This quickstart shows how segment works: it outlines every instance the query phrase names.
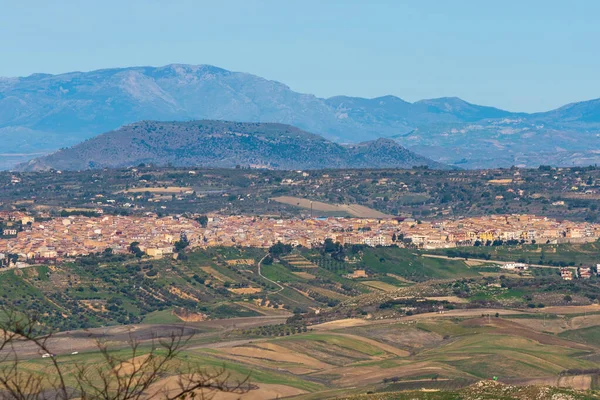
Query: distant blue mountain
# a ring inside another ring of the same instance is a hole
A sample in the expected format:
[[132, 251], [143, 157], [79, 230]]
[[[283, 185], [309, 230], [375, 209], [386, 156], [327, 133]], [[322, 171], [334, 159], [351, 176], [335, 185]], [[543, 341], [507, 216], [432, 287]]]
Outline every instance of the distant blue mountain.
[[457, 98], [430, 99], [411, 103], [394, 96], [387, 96], [371, 99], [341, 96], [324, 99], [295, 92], [283, 84], [246, 73], [234, 72], [207, 65], [194, 66], [174, 64], [162, 67], [139, 67], [68, 73], [59, 75], [37, 74], [21, 78], [0, 78], [0, 169], [34, 157], [34, 153], [47, 152], [72, 145], [94, 136], [140, 120], [155, 120], [162, 121], [207, 119], [252, 122], [273, 122], [289, 124], [341, 143], [354, 143], [384, 137], [392, 137], [400, 143], [426, 156], [445, 163], [461, 163], [461, 167], [536, 165], [541, 162], [572, 165], [596, 162], [600, 129], [600, 100], [571, 104], [549, 112], [536, 114], [514, 113], [490, 107], [474, 105]]

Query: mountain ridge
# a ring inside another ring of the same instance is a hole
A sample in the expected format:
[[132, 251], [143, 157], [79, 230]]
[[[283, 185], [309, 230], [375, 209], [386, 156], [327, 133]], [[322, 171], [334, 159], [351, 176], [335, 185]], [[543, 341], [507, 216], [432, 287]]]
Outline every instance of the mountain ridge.
[[[486, 106], [480, 106], [455, 97], [446, 97], [409, 102], [391, 94], [370, 99], [348, 96], [334, 96], [327, 98], [296, 92], [283, 83], [242, 72], [236, 72], [209, 65], [170, 64], [162, 67], [107, 68], [88, 72], [72, 72], [61, 74], [33, 74], [27, 77], [0, 79], [0, 140], [5, 144], [2, 153], [22, 153], [25, 162], [29, 153], [51, 152], [61, 147], [67, 147], [94, 136], [140, 120], [217, 120], [285, 123], [318, 134], [340, 143], [356, 143], [383, 137], [392, 137], [405, 147], [443, 163], [458, 163], [468, 168], [509, 166], [536, 166], [542, 163], [561, 165], [583, 165], [600, 162], [598, 135], [600, 131], [600, 99], [575, 103], [542, 113], [517, 113]], [[4, 161], [0, 155], [0, 168], [12, 167], [15, 161]]]

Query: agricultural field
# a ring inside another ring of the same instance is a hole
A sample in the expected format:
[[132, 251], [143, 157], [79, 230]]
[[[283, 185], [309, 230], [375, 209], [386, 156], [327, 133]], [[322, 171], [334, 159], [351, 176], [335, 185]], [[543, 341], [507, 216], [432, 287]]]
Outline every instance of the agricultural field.
[[[38, 266], [22, 269], [0, 271], [0, 294], [11, 307], [39, 313], [42, 320], [62, 330], [117, 324], [185, 322], [207, 319], [260, 315], [283, 310], [303, 312], [318, 308], [329, 308], [348, 298], [376, 290], [372, 285], [391, 285], [371, 278], [369, 285], [356, 282], [318, 266], [300, 254], [283, 256], [280, 261], [261, 267], [264, 278], [258, 275], [257, 263], [267, 252], [262, 249], [211, 248], [207, 250], [190, 251], [182, 260], [139, 258], [129, 255], [114, 255], [109, 253], [85, 257], [57, 266]], [[393, 278], [381, 276], [386, 282], [398, 282]], [[279, 282], [286, 287], [282, 290], [273, 282]], [[268, 306], [253, 307], [256, 303]]]
[[[144, 322], [189, 322], [207, 319], [268, 315], [276, 311], [300, 314], [321, 310], [320, 318], [335, 319], [342, 315], [370, 313], [397, 316], [443, 308], [494, 307], [541, 308], [553, 306], [591, 305], [600, 297], [600, 291], [595, 278], [588, 281], [563, 282], [551, 268], [534, 268], [525, 276], [498, 271], [497, 267], [468, 263], [463, 260], [432, 257], [409, 249], [390, 247], [371, 248], [362, 246], [335, 247], [333, 252], [323, 249], [296, 249], [287, 254], [281, 254], [271, 263], [262, 265], [262, 276], [258, 274], [257, 264], [268, 250], [251, 248], [215, 248], [187, 252], [182, 260], [139, 258], [129, 255], [104, 254], [85, 257], [57, 266], [39, 266], [15, 270], [1, 271], [0, 294], [10, 306], [39, 313], [42, 320], [61, 329], [87, 328], [102, 325], [128, 324]], [[364, 271], [354, 277], [354, 271]]]
[[176, 261], [171, 259], [139, 259], [133, 256], [115, 255], [105, 255], [84, 257], [59, 266], [41, 266], [0, 272], [0, 295], [6, 300], [4, 305], [39, 313], [42, 321], [62, 330], [117, 324], [184, 322], [195, 320], [261, 315], [257, 312], [241, 306], [236, 302], [251, 301], [276, 288], [271, 283], [261, 278], [245, 265], [230, 265], [225, 261], [239, 259], [252, 260], [265, 254], [254, 249], [212, 249], [214, 250], [188, 253], [185, 260]]
[[563, 338], [585, 343], [591, 345], [596, 346], [600, 346], [600, 329], [594, 325], [583, 328], [570, 330], [565, 330], [558, 335]]
[[320, 211], [333, 214], [334, 215], [348, 215], [361, 218], [385, 218], [390, 216], [388, 215], [368, 207], [356, 204], [330, 204], [318, 201], [312, 201], [308, 199], [288, 196], [273, 197], [273, 200], [281, 203], [290, 205], [319, 212]]
[[166, 187], [155, 187], [133, 188], [124, 190], [123, 193], [165, 193], [169, 194], [176, 193], [183, 193], [187, 191], [192, 190], [188, 187], [182, 187], [168, 186]]
[[[430, 393], [466, 393], [481, 385], [478, 381], [487, 381], [486, 385], [509, 387], [512, 392], [531, 390], [528, 385], [562, 386], [562, 393], [579, 394], [567, 388], [589, 392], [598, 389], [597, 359], [600, 355], [600, 344], [593, 338], [574, 330], [565, 330], [560, 334], [547, 333], [544, 329], [552, 326], [563, 327], [565, 317], [574, 325], [583, 307], [571, 306], [563, 316], [545, 320], [546, 326], [532, 327], [527, 321], [540, 319], [538, 314], [525, 311], [482, 310], [458, 310], [449, 314], [431, 313], [383, 320], [349, 319], [321, 324], [304, 326], [283, 317], [270, 317], [269, 321], [256, 317], [239, 318], [229, 321], [206, 321], [187, 324], [187, 329], [197, 332], [180, 357], [209, 369], [223, 366], [231, 373], [232, 379], [249, 375], [254, 388], [240, 399], [275, 398], [284, 395], [307, 399], [347, 398], [364, 399], [393, 398], [427, 399]], [[91, 329], [82, 334], [77, 331], [57, 334], [52, 343], [57, 350], [57, 361], [66, 363], [74, 356], [91, 363], [98, 362], [99, 355], [93, 349], [93, 335], [102, 333], [102, 329]], [[125, 346], [127, 330], [113, 328], [103, 333], [124, 359], [128, 359]], [[27, 368], [43, 371], [48, 366], [47, 361], [36, 357], [26, 357]], [[150, 325], [141, 325], [132, 332], [142, 339], [152, 329]], [[154, 325], [165, 334], [175, 325]], [[600, 329], [600, 318], [588, 321], [596, 329]], [[77, 356], [65, 355], [68, 348], [81, 351]], [[497, 381], [489, 382], [495, 376]], [[393, 391], [397, 397], [390, 397]]]
[[[472, 170], [441, 171], [422, 169], [278, 171], [265, 170], [181, 168], [139, 166], [135, 168], [54, 172], [0, 172], [0, 209], [9, 209], [13, 206], [26, 208], [30, 212], [57, 216], [66, 209], [91, 211], [100, 207], [107, 214], [140, 214], [151, 211], [164, 215], [217, 212], [232, 215], [310, 216], [310, 204], [312, 200], [314, 216], [354, 216], [376, 218], [389, 215], [425, 219], [439, 219], [462, 216], [468, 217], [493, 214], [532, 214], [561, 219], [596, 222], [600, 198], [596, 192], [600, 186], [600, 167]], [[19, 180], [19, 184], [12, 184], [13, 176]], [[31, 193], [35, 193], [35, 200], [31, 200]], [[132, 204], [145, 206], [131, 208]]]
[[[597, 276], [587, 280], [561, 281], [552, 268], [532, 269], [527, 276], [509, 273], [487, 263], [441, 258], [403, 247], [325, 246], [318, 248], [264, 249], [231, 247], [189, 251], [179, 260], [104, 254], [80, 258], [62, 265], [33, 267], [0, 272], [0, 296], [17, 310], [38, 312], [40, 326], [59, 331], [50, 343], [56, 349], [57, 359], [68, 364], [73, 350], [87, 362], [97, 362], [96, 337], [108, 341], [124, 358], [130, 333], [144, 342], [182, 326], [194, 335], [181, 356], [210, 369], [224, 366], [236, 378], [250, 374], [254, 386], [243, 399], [266, 399], [284, 396], [308, 399], [345, 398], [384, 398], [391, 392], [413, 393], [411, 399], [427, 398], [416, 394], [463, 394], [479, 382], [496, 376], [500, 385], [521, 388], [537, 385], [560, 386], [589, 391], [599, 390], [600, 332], [600, 287]], [[28, 369], [44, 371], [49, 365], [36, 354], [23, 350]], [[171, 384], [178, 378], [165, 376], [162, 384]], [[277, 250], [265, 264], [267, 252]]]
[[433, 279], [454, 279], [468, 277], [474, 277], [479, 275], [477, 271], [468, 267], [463, 260], [445, 260], [423, 257], [409, 249], [387, 248], [365, 248], [362, 263], [368, 268], [378, 273], [387, 274], [392, 273], [415, 282]]
[[526, 244], [514, 246], [491, 246], [463, 247], [455, 249], [448, 249], [428, 250], [427, 253], [474, 259], [510, 261], [553, 266], [565, 266], [596, 265], [598, 262], [598, 255], [600, 252], [600, 242], [590, 242], [592, 243], [573, 244], [569, 243], [561, 244]]

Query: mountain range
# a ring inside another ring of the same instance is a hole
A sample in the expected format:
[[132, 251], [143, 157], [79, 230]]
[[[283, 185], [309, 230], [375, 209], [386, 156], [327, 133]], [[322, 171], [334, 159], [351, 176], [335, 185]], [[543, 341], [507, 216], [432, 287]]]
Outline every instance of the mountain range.
[[459, 165], [465, 168], [508, 166], [512, 165], [535, 166], [542, 164], [567, 165], [588, 165], [600, 162], [600, 99], [572, 104], [544, 113], [517, 113], [471, 104], [458, 98], [444, 98], [424, 100], [411, 103], [394, 96], [387, 96], [371, 99], [341, 96], [326, 99], [295, 92], [286, 85], [246, 73], [234, 72], [211, 66], [174, 64], [162, 67], [141, 67], [106, 69], [89, 72], [75, 72], [57, 75], [37, 74], [20, 78], [0, 78], [0, 168], [9, 168], [19, 162], [75, 144], [104, 132], [141, 120], [180, 121], [205, 119], [247, 122], [273, 122], [293, 125], [339, 143], [354, 143], [381, 138], [390, 138], [411, 150], [442, 163]]
[[271, 123], [247, 123], [207, 120], [200, 121], [170, 122], [144, 121], [127, 125], [117, 130], [102, 134], [69, 148], [63, 149], [44, 157], [38, 158], [17, 166], [21, 170], [33, 171], [53, 168], [60, 170], [79, 170], [91, 168], [120, 167], [136, 166], [142, 163], [159, 165], [217, 167], [224, 168], [244, 167], [278, 169], [371, 168], [408, 168], [419, 166], [441, 169], [449, 167], [413, 153], [392, 140], [381, 138], [373, 141], [350, 145], [341, 145], [288, 125]]

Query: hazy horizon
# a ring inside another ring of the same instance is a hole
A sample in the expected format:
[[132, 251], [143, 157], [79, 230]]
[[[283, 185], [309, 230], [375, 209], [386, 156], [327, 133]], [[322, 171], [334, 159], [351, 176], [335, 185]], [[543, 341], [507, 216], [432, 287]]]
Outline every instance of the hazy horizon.
[[337, 95], [372, 98], [391, 94], [411, 102], [429, 98], [458, 97], [475, 104], [487, 105], [511, 111], [530, 112], [546, 111], [566, 104], [600, 97], [600, 80], [596, 78], [595, 66], [600, 62], [600, 55], [590, 47], [600, 35], [600, 27], [595, 20], [600, 4], [591, 0], [578, 2], [574, 5], [557, 1], [504, 2], [495, 4], [467, 0], [453, 3], [435, 1], [405, 2], [308, 1], [300, 3], [268, 1], [225, 1], [218, 4], [181, 0], [168, 5], [155, 1], [132, 0], [124, 4], [111, 0], [98, 4], [66, 0], [50, 3], [38, 1], [5, 4], [0, 19], [0, 35], [10, 39], [0, 43], [4, 61], [0, 67], [0, 76], [13, 77], [41, 73], [61, 73], [141, 65], [208, 64], [234, 71], [241, 71], [284, 83], [294, 90], [326, 98]]
[[[290, 87], [290, 89], [300, 93], [312, 95], [324, 99], [341, 96], [347, 97], [373, 99], [391, 96], [399, 98], [410, 103], [415, 103], [428, 100], [443, 98], [458, 98], [472, 104], [496, 108], [511, 112], [533, 114], [540, 112], [544, 112], [551, 111], [570, 104], [595, 100], [600, 98], [600, 95], [597, 97], [582, 99], [567, 103], [565, 103], [553, 108], [537, 111], [510, 110], [491, 104], [484, 104], [475, 102], [468, 99], [457, 96], [445, 96], [425, 98], [409, 100], [398, 95], [390, 93], [371, 97], [358, 96], [350, 93], [340, 93], [324, 97], [313, 93], [303, 92]], [[191, 64], [175, 62], [162, 65], [143, 65], [117, 66], [101, 68], [97, 68], [88, 70], [78, 70], [59, 72], [55, 73], [37, 72], [21, 76], [0, 76], [0, 78], [11, 79], [26, 78], [40, 74], [56, 76], [65, 75], [72, 73], [86, 73], [105, 70], [137, 68], [159, 68], [171, 65], [187, 65], [198, 66], [203, 65], [225, 69], [221, 67], [217, 65], [203, 63], [197, 64]], [[244, 74], [257, 75], [249, 71], [239, 71], [226, 69], [231, 72], [244, 73]], [[259, 76], [269, 81], [276, 81], [264, 76]], [[279, 83], [289, 86], [286, 82], [277, 81]]]

